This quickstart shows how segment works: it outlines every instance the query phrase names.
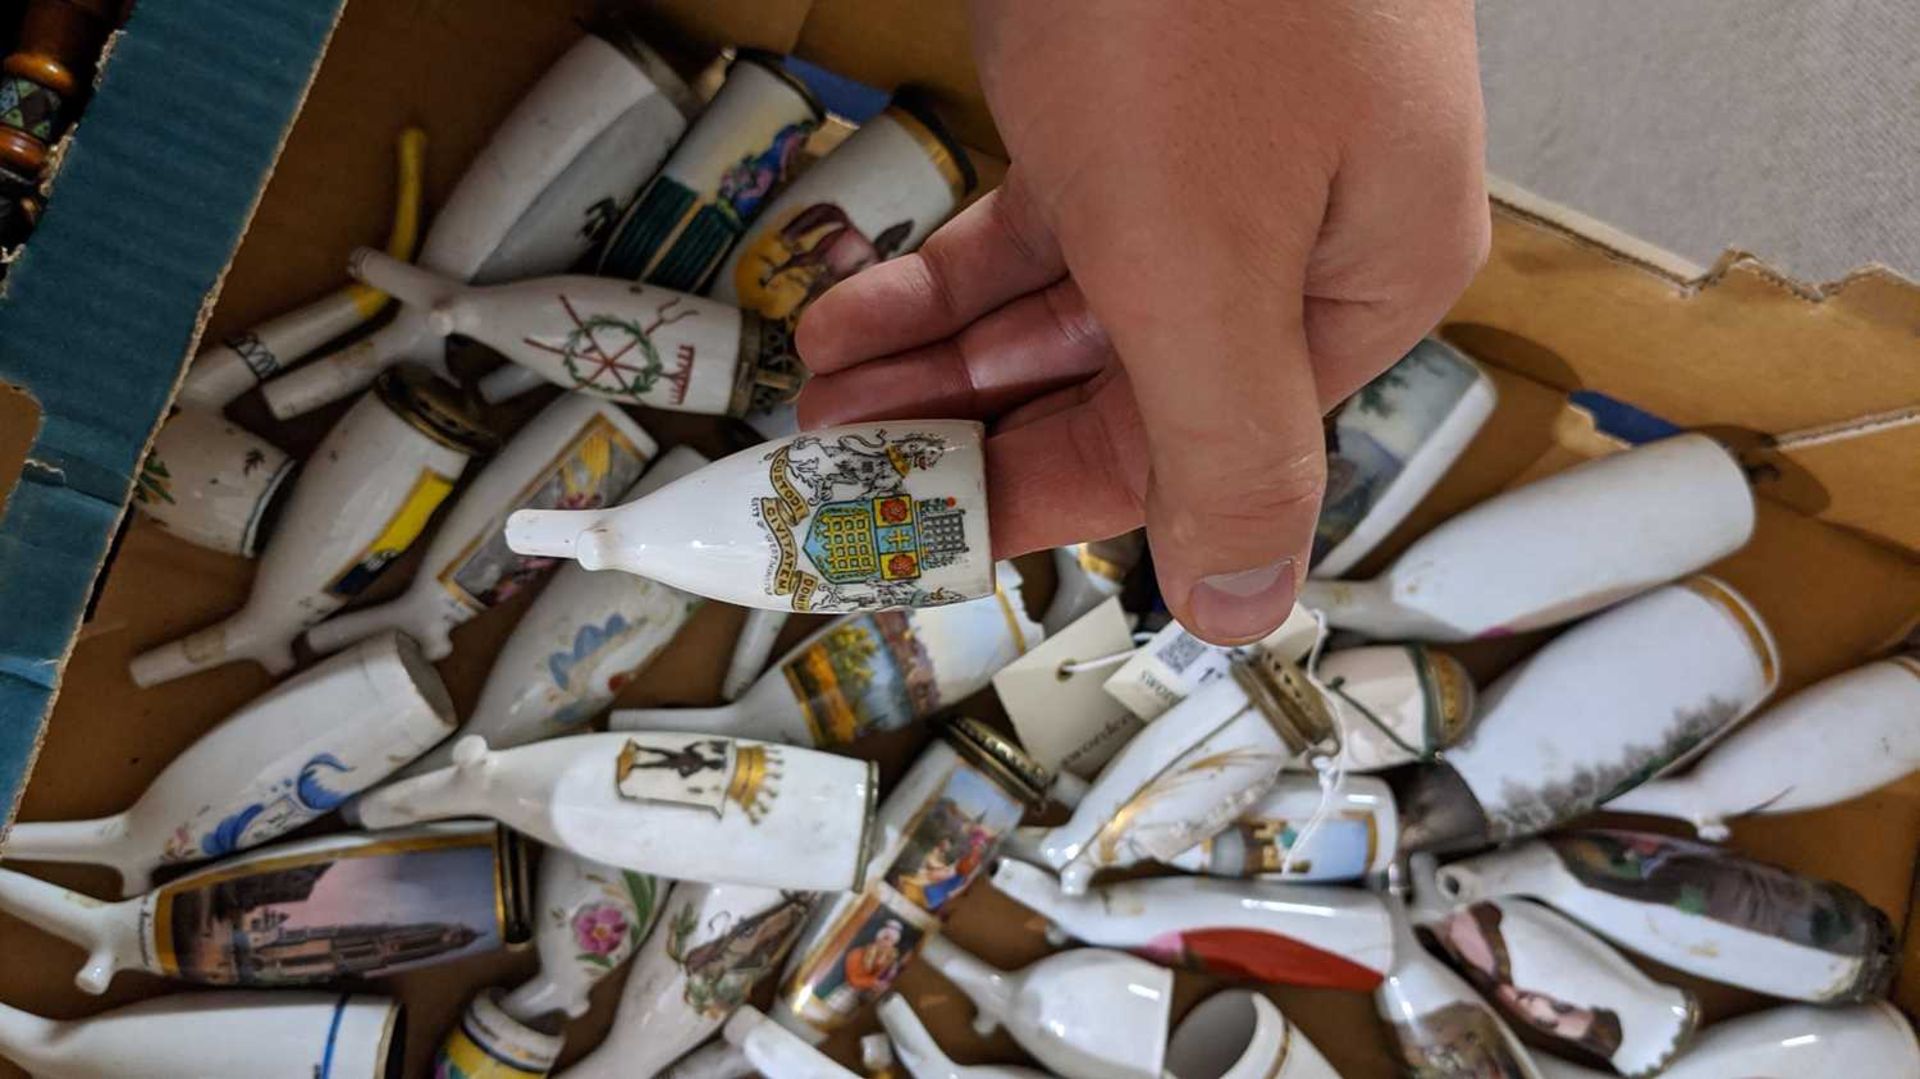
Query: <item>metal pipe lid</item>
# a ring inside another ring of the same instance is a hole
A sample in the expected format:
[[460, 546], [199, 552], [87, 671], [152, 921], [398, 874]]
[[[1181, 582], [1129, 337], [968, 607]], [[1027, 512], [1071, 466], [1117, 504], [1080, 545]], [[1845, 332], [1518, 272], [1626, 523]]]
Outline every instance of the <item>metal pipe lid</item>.
[[956, 717], [947, 724], [942, 733], [951, 746], [965, 759], [988, 774], [1029, 806], [1036, 807], [1044, 803], [1053, 780], [1051, 772], [1003, 735], [977, 720], [967, 717]]
[[1297, 754], [1337, 755], [1342, 747], [1339, 731], [1331, 709], [1322, 695], [1299, 666], [1264, 649], [1256, 648], [1248, 658], [1234, 660], [1229, 669], [1253, 706], [1261, 711], [1284, 742]]
[[453, 387], [422, 368], [411, 364], [400, 364], [388, 369], [376, 379], [373, 389], [377, 397], [405, 421], [440, 444], [470, 456], [484, 455], [498, 448], [499, 438], [486, 427]]

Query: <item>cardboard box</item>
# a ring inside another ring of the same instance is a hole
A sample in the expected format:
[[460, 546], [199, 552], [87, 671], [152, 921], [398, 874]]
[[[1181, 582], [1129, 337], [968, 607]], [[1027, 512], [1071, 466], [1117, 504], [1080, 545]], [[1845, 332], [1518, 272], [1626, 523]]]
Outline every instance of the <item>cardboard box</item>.
[[[252, 199], [244, 166], [264, 172], [333, 16], [330, 3], [251, 6], [248, 22], [231, 5], [142, 0], [68, 160], [58, 197], [0, 309], [0, 378], [25, 387], [0, 393], [0, 491], [28, 465], [0, 520], [0, 804], [39, 746], [38, 768], [17, 809], [22, 819], [67, 819], [120, 810], [194, 737], [270, 684], [259, 669], [240, 664], [141, 692], [126, 677], [132, 654], [220, 617], [245, 596], [249, 564], [185, 545], [137, 518], [109, 551], [142, 447], [199, 335], [199, 295], [212, 295]], [[1735, 253], [1705, 272], [1517, 192], [1500, 194], [1493, 258], [1441, 331], [1495, 370], [1501, 406], [1459, 465], [1361, 572], [1423, 530], [1493, 492], [1676, 425], [1713, 431], [1746, 450], [1761, 496], [1760, 526], [1751, 546], [1713, 568], [1754, 601], [1780, 640], [1783, 694], [1897, 645], [1920, 614], [1919, 363], [1913, 362], [1920, 287], [1875, 270], [1815, 289]], [[392, 136], [408, 121], [429, 129], [429, 206], [443, 197], [497, 120], [576, 35], [588, 1], [473, 0], [430, 5], [360, 2], [346, 9], [203, 329], [217, 338], [336, 286], [349, 248], [385, 234]], [[787, 51], [872, 85], [927, 84], [992, 177], [998, 146], [972, 74], [959, 0], [905, 7], [873, 0], [662, 0], [645, 8], [651, 33], [693, 55], [737, 43]], [[1920, 779], [1911, 779], [1843, 807], [1738, 825], [1734, 848], [1847, 883], [1906, 925], [1920, 835]], [[126, 974], [103, 1001], [72, 988], [77, 950], [0, 916], [0, 999], [63, 1018], [170, 989], [162, 981]], [[424, 1075], [431, 1048], [475, 988], [525, 977], [531, 954], [497, 955], [386, 982], [411, 1008], [408, 1075]], [[1349, 1079], [1395, 1074], [1367, 997], [1323, 991], [1276, 991], [1282, 1005]], [[624, 695], [625, 704], [712, 702], [739, 613], [713, 605]], [[950, 932], [988, 961], [1013, 968], [1046, 953], [1036, 918], [981, 885], [957, 910]], [[910, 969], [900, 983], [944, 1045], [963, 1062], [1018, 1060], [1010, 1040], [973, 1036], [966, 1002], [934, 973]], [[174, 102], [181, 115], [248, 113], [182, 146], [189, 123], [138, 139], [117, 110], [150, 89], [157, 65], [201, 96]], [[464, 626], [441, 669], [464, 712], [526, 596]], [[642, 420], [662, 441], [723, 451], [730, 438], [721, 422], [649, 413]], [[309, 449], [340, 410], [276, 426], [252, 400], [235, 415], [295, 453]], [[617, 976], [599, 989], [594, 1012], [568, 1029], [568, 1060], [598, 1044], [620, 990]], [[1482, 679], [1539, 644], [1535, 635], [1459, 650]], [[1761, 1006], [1760, 998], [1674, 975], [1700, 993], [1711, 1019]], [[906, 731], [865, 746], [895, 779], [925, 735]], [[124, 175], [136, 159], [156, 190], [92, 190], [91, 168]], [[35, 867], [51, 880], [104, 896], [111, 881], [104, 871]], [[1910, 1014], [1920, 1011], [1920, 963], [1910, 962], [1897, 995]], [[95, 569], [111, 555], [96, 609], [72, 639]], [[161, 199], [87, 221], [91, 199]], [[1212, 989], [1206, 978], [1181, 976], [1180, 1009]], [[166, 225], [135, 246], [115, 239], [142, 224]], [[411, 563], [392, 569], [374, 599], [398, 590]], [[217, 183], [197, 163], [201, 155], [229, 166]], [[58, 684], [58, 704], [43, 731], [40, 707]], [[507, 425], [531, 410], [531, 402], [493, 417]], [[830, 1046], [851, 1063], [853, 1036]]]

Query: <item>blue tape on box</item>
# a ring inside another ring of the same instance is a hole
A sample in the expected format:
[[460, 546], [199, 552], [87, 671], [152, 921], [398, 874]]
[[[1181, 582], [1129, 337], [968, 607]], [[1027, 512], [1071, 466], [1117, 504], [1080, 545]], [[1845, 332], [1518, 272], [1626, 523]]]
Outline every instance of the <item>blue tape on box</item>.
[[141, 452], [186, 360], [206, 299], [233, 254], [345, 0], [141, 0], [114, 49], [61, 164], [44, 217], [7, 279], [0, 305], [0, 380], [25, 388], [45, 414], [19, 482], [0, 514], [0, 822], [11, 816], [47, 715], [65, 655], [127, 499]]

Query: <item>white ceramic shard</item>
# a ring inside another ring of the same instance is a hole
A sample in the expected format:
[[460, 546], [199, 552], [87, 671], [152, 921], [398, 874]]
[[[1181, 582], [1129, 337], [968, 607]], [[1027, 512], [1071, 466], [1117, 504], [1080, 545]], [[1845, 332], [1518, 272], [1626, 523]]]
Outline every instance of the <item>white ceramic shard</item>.
[[1339, 1079], [1339, 1075], [1308, 1038], [1263, 995], [1245, 990], [1227, 990], [1213, 994], [1190, 1010], [1174, 1029], [1167, 1052], [1166, 1071], [1176, 1079]]
[[143, 462], [133, 490], [133, 504], [157, 525], [184, 540], [214, 550], [252, 558], [267, 532], [280, 498], [290, 490], [287, 483], [298, 464], [274, 445], [223, 419], [215, 412], [194, 408], [176, 409], [160, 428]]
[[428, 658], [437, 661], [452, 653], [451, 630], [534, 583], [557, 566], [553, 560], [519, 556], [508, 550], [501, 534], [507, 514], [522, 508], [597, 508], [612, 503], [635, 483], [658, 447], [650, 435], [615, 405], [579, 395], [566, 395], [554, 401], [522, 428], [463, 491], [427, 546], [421, 567], [406, 592], [386, 602], [336, 615], [307, 631], [308, 644], [323, 654], [377, 632], [400, 629], [419, 642]]
[[1386, 870], [1398, 852], [1398, 817], [1392, 793], [1385, 782], [1369, 776], [1347, 775], [1327, 813], [1307, 836], [1303, 831], [1319, 809], [1323, 794], [1318, 780], [1302, 775], [1287, 775], [1224, 830], [1171, 859], [1168, 864], [1187, 871], [1222, 877], [1262, 877], [1300, 883], [1358, 880]]
[[539, 973], [498, 1000], [499, 1009], [522, 1023], [534, 1023], [558, 1013], [572, 1020], [588, 1011], [591, 987], [626, 964], [650, 932], [664, 907], [670, 881], [588, 860], [557, 846], [543, 852], [533, 898], [536, 946], [540, 961]]
[[913, 250], [952, 212], [978, 180], [965, 152], [919, 95], [898, 93], [887, 109], [863, 123], [851, 136], [781, 190], [738, 241], [714, 278], [708, 295], [791, 325], [806, 305], [837, 282], [869, 266]]
[[962, 1066], [947, 1057], [909, 1004], [897, 994], [891, 994], [878, 1005], [877, 1015], [890, 1040], [892, 1055], [914, 1079], [1047, 1079], [1046, 1073], [1020, 1066], [982, 1065]]
[[1402, 840], [1405, 849], [1453, 849], [1536, 834], [1596, 808], [1705, 747], [1763, 701], [1778, 683], [1780, 664], [1772, 634], [1748, 602], [1729, 586], [1711, 577], [1697, 576], [1635, 598], [1569, 629], [1485, 690], [1471, 733], [1437, 763], [1399, 779]]
[[12, 870], [0, 869], [0, 910], [80, 947], [88, 956], [74, 982], [86, 993], [103, 993], [119, 970], [136, 970], [204, 984], [260, 986], [319, 984], [347, 977], [376, 977], [478, 954], [527, 938], [524, 883], [517, 878], [519, 853], [513, 836], [494, 825], [463, 822], [378, 834], [355, 833], [266, 848], [169, 881], [142, 897], [104, 903]]
[[548, 1074], [564, 1046], [563, 1034], [517, 1016], [503, 1006], [501, 989], [489, 987], [473, 997], [436, 1049], [432, 1066], [435, 1079], [540, 1079]]
[[742, 48], [728, 70], [725, 82], [649, 184], [637, 195], [603, 247], [597, 273], [689, 292], [702, 292], [741, 235], [791, 174], [824, 111], [806, 87], [784, 69], [778, 56]]
[[960, 989], [976, 1006], [975, 1029], [984, 1035], [1002, 1027], [1037, 1061], [1064, 1079], [1161, 1079], [1167, 1040], [1173, 982], [1172, 971], [1124, 953], [1088, 947], [1050, 955], [1015, 973], [989, 966], [940, 935], [926, 943], [921, 958]]
[[[473, 710], [457, 733], [484, 736], [491, 748], [504, 749], [579, 731], [612, 701], [617, 692], [670, 642], [703, 600], [644, 577], [612, 571], [591, 572], [575, 563], [563, 564], [516, 625], [494, 661]], [[635, 498], [689, 473], [707, 462], [692, 448], [677, 447], [661, 457], [628, 494]], [[401, 779], [450, 764], [455, 738], [449, 739], [397, 774]]]
[[946, 726], [942, 738], [929, 745], [887, 797], [877, 816], [865, 890], [821, 897], [785, 971], [772, 1016], [809, 1043], [817, 1043], [854, 1020], [890, 988], [928, 935], [939, 932], [942, 917], [987, 867], [1005, 836], [1029, 809], [1044, 803], [1051, 775], [1009, 741], [982, 724], [962, 718]]
[[1145, 532], [1135, 531], [1105, 540], [1080, 543], [1053, 549], [1052, 558], [1056, 573], [1056, 590], [1042, 621], [1047, 634], [1055, 634], [1124, 589], [1128, 575], [1145, 555]]
[[307, 991], [212, 991], [156, 997], [85, 1019], [55, 1022], [0, 1003], [0, 1054], [40, 1079], [100, 1079], [111, 1076], [137, 1076], [146, 1079], [381, 1079], [398, 1074], [404, 1047], [400, 1039], [402, 1006], [394, 1000], [366, 995]]
[[611, 729], [697, 731], [744, 736], [822, 748], [841, 746], [875, 733], [900, 729], [956, 704], [987, 687], [995, 673], [1040, 643], [1043, 631], [1025, 614], [1018, 571], [1009, 562], [997, 568], [999, 587], [992, 596], [939, 607], [885, 611], [845, 616], [830, 623], [799, 643], [738, 702], [715, 708], [669, 708], [614, 711], [609, 722]]
[[1309, 580], [1301, 587], [1300, 604], [1324, 612], [1332, 625], [1378, 637], [1449, 641], [1513, 634], [1566, 622], [1706, 566], [1743, 546], [1754, 528], [1754, 498], [1739, 464], [1728, 451], [1706, 435], [1683, 434], [1591, 461], [1501, 494], [1454, 517], [1407, 548], [1386, 571], [1368, 581]]
[[359, 800], [358, 815], [364, 827], [379, 827], [466, 816], [490, 816], [537, 840], [619, 868], [673, 878], [813, 890], [857, 889], [861, 883], [878, 782], [873, 764], [809, 750], [712, 736], [638, 733], [579, 734], [507, 750], [490, 750], [481, 736], [464, 735], [454, 747], [452, 766], [389, 784]]
[[[561, 178], [573, 161], [638, 104], [656, 97], [671, 100], [681, 95], [666, 66], [641, 43], [623, 35], [618, 44], [593, 34], [584, 36], [527, 91], [477, 155], [439, 209], [420, 250], [420, 266], [462, 282], [472, 278], [549, 185]], [[357, 392], [390, 366], [405, 360], [427, 364], [439, 374], [447, 374], [441, 341], [421, 314], [405, 311], [374, 335], [268, 382], [262, 389], [271, 412], [284, 420]], [[685, 119], [674, 107], [649, 112], [661, 126], [660, 138], [671, 139]]]
[[507, 544], [518, 553], [576, 559], [589, 569], [614, 568], [656, 579], [683, 590], [742, 605], [830, 613], [941, 605], [992, 594], [995, 576], [989, 549], [982, 424], [970, 421], [928, 420], [855, 425], [821, 430], [738, 452], [643, 499], [606, 511], [518, 511], [507, 520]]
[[479, 341], [562, 388], [625, 403], [673, 411], [739, 416], [755, 405], [791, 395], [798, 388], [797, 365], [784, 332], [773, 329], [759, 316], [719, 302], [676, 291], [607, 278], [580, 276], [541, 277], [493, 286], [468, 286], [363, 248], [354, 252], [348, 269], [357, 278], [390, 292], [412, 311], [423, 313], [429, 334], [440, 337], [456, 334]]
[[1416, 937], [1401, 898], [1390, 894], [1384, 898], [1394, 927], [1394, 965], [1374, 995], [1375, 1006], [1409, 1076], [1483, 1076], [1492, 1079], [1542, 1079], [1530, 1054], [1492, 1008], [1479, 998], [1468, 984], [1425, 950]]
[[134, 683], [146, 687], [234, 661], [253, 660], [277, 675], [293, 667], [292, 642], [304, 629], [332, 613], [370, 584], [418, 538], [473, 456], [491, 449], [494, 442], [451, 389], [417, 368], [402, 367], [387, 374], [335, 424], [315, 450], [288, 498], [273, 536], [261, 555], [246, 604], [223, 621], [138, 655], [129, 666]]
[[995, 889], [1047, 918], [1058, 936], [1134, 952], [1173, 966], [1203, 969], [1222, 976], [1264, 983], [1372, 991], [1393, 961], [1392, 929], [1378, 898], [1363, 891], [1320, 886], [1173, 876], [1132, 880], [1099, 886], [1080, 896], [1067, 896], [1051, 873], [1015, 859], [1001, 859], [990, 877]]
[[1168, 861], [1225, 829], [1276, 782], [1282, 765], [1308, 751], [1330, 756], [1339, 751], [1331, 716], [1321, 696], [1293, 666], [1265, 656], [1235, 665], [1232, 676], [1210, 681], [1132, 738], [1104, 767], [1065, 823], [1028, 839], [1029, 854], [1060, 874], [1064, 892], [1081, 895], [1098, 869], [1126, 867], [1141, 861]]
[[145, 892], [155, 867], [224, 856], [266, 842], [336, 808], [351, 795], [372, 785], [443, 738], [453, 727], [453, 705], [436, 672], [411, 641], [392, 633], [361, 643], [285, 681], [215, 726], [164, 768], [129, 809], [111, 816], [85, 821], [15, 823], [0, 847], [7, 861], [79, 862], [111, 866], [121, 875], [123, 897]]
[[[357, 282], [202, 349], [194, 358], [175, 400], [181, 408], [217, 413], [233, 400], [327, 342], [350, 332], [384, 308], [389, 297]], [[410, 127], [402, 131], [397, 144], [398, 172], [393, 220], [386, 249], [395, 259], [411, 258], [419, 231], [426, 137], [423, 130]]]
[[1819, 1003], [1856, 1002], [1885, 993], [1897, 962], [1896, 937], [1886, 916], [1849, 888], [1734, 855], [1715, 847], [1648, 833], [1592, 831], [1563, 833], [1441, 867], [1437, 876], [1441, 892], [1454, 902], [1469, 903], [1504, 895], [1528, 896], [1548, 904], [1615, 943], [1688, 973], [1780, 997]]
[[1566, 1055], [1607, 1061], [1621, 1076], [1649, 1076], [1659, 1072], [1688, 1044], [1699, 1018], [1699, 1006], [1691, 993], [1653, 980], [1577, 923], [1536, 902], [1514, 897], [1498, 897], [1458, 906], [1445, 902], [1436, 883], [1432, 855], [1414, 855], [1415, 886], [1421, 899], [1412, 916], [1427, 929], [1457, 970], [1513, 1026]]
[[1458, 458], [1492, 412], [1498, 398], [1493, 382], [1471, 359], [1437, 339], [1424, 339], [1392, 366], [1340, 405], [1326, 423], [1327, 485], [1316, 526], [1310, 575], [1323, 578], [1337, 578], [1361, 560], [1413, 510]]
[[658, 1073], [709, 1037], [765, 980], [775, 976], [807, 918], [811, 895], [743, 886], [682, 883], [672, 892], [662, 926], [645, 941], [634, 960], [610, 1032], [602, 1044], [563, 1073], [564, 1079], [613, 1079]]
[[1728, 835], [1726, 820], [1744, 815], [1799, 812], [1823, 807], [1864, 795], [1920, 769], [1920, 657], [1905, 655], [1876, 662], [1826, 679], [1773, 706], [1726, 738], [1685, 775], [1648, 782], [1607, 803], [1608, 810], [1675, 817], [1688, 821], [1706, 838], [1720, 840]]
[[[1726, 1079], [1731, 1076], [1776, 1079], [1839, 1077], [1846, 1079], [1915, 1079], [1920, 1076], [1920, 1048], [1908, 1018], [1887, 1000], [1840, 1007], [1799, 1004], [1781, 1005], [1713, 1024], [1662, 1074], [1663, 1079]], [[1544, 1056], [1539, 1060], [1542, 1079], [1604, 1079], [1606, 1074]]]

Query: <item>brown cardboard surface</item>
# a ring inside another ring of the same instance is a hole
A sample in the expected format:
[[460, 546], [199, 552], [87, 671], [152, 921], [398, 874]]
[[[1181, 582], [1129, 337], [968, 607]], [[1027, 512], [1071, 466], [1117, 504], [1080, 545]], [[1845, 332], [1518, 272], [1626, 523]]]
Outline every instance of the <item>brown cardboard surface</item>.
[[[1426, 528], [1501, 489], [1617, 447], [1562, 397], [1571, 387], [1597, 388], [1683, 424], [1778, 434], [1891, 409], [1920, 398], [1920, 374], [1907, 364], [1920, 292], [1874, 277], [1858, 279], [1824, 299], [1810, 299], [1743, 261], [1696, 285], [1517, 210], [1499, 215], [1494, 260], [1448, 321], [1445, 334], [1489, 363], [1501, 394], [1495, 415], [1451, 474], [1364, 568], [1374, 568]], [[588, 3], [473, 0], [459, 5], [357, 3], [350, 7], [211, 321], [214, 334], [231, 332], [336, 285], [348, 249], [385, 233], [392, 134], [411, 121], [430, 131], [429, 203], [439, 200], [516, 94], [570, 43]], [[260, 670], [237, 665], [143, 692], [128, 682], [125, 661], [138, 650], [216, 619], [240, 603], [252, 568], [245, 561], [195, 549], [136, 519], [110, 572], [98, 613], [77, 647], [21, 819], [91, 816], [123, 808], [176, 752], [269, 684]], [[1920, 504], [1886, 461], [1913, 460], [1911, 436], [1895, 430], [1795, 449], [1762, 510], [1754, 543], [1713, 569], [1749, 597], [1773, 627], [1783, 654], [1783, 693], [1891, 646], [1920, 613]], [[905, 8], [877, 0], [751, 1], [661, 0], [645, 10], [684, 39], [712, 47], [731, 41], [797, 49], [812, 59], [882, 85], [912, 77], [951, 97], [969, 143], [993, 146], [967, 62], [957, 1]], [[1905, 925], [1920, 827], [1920, 782], [1910, 781], [1841, 808], [1739, 825], [1733, 843], [1744, 851], [1846, 882]], [[412, 1012], [408, 1076], [426, 1075], [426, 1056], [472, 991], [526, 976], [533, 958], [525, 953], [485, 958], [396, 978], [382, 987], [405, 998]], [[740, 612], [711, 605], [623, 695], [623, 703], [712, 703]], [[61, 1018], [102, 1008], [71, 987], [78, 951], [0, 916], [0, 999]], [[1348, 1079], [1395, 1074], [1365, 996], [1291, 989], [1274, 995]], [[949, 931], [988, 961], [1016, 967], [1045, 953], [1036, 918], [982, 885], [958, 906]], [[1018, 1060], [1010, 1040], [974, 1037], [967, 1004], [934, 973], [910, 969], [900, 984], [952, 1055], [966, 1062]], [[464, 713], [527, 596], [463, 626], [441, 670]], [[732, 444], [720, 422], [646, 412], [641, 420], [666, 446], [687, 440], [713, 454]], [[599, 988], [593, 1013], [568, 1028], [569, 1060], [599, 1042], [620, 989], [618, 976]], [[1460, 650], [1483, 680], [1545, 639], [1540, 633]], [[281, 428], [246, 406], [237, 416], [294, 451], [309, 449], [332, 415]], [[904, 732], [857, 747], [895, 779], [926, 735]], [[1701, 992], [1712, 1018], [1758, 1006], [1758, 999], [1675, 976]], [[102, 895], [111, 881], [101, 870], [46, 868], [44, 876]], [[104, 1004], [165, 992], [164, 982], [127, 974]], [[1177, 1002], [1183, 1010], [1214, 984], [1183, 973]], [[1045, 598], [1045, 559], [1026, 559], [1034, 602]], [[539, 397], [491, 417], [505, 429], [530, 414]], [[392, 569], [371, 600], [400, 588], [412, 565]], [[1829, 498], [1818, 505], [1794, 495], [1789, 483], [1812, 483]], [[1920, 1002], [1920, 986], [1908, 977], [1899, 994], [1911, 1012]], [[0, 393], [0, 462], [6, 457], [8, 398]], [[843, 1060], [855, 1060], [851, 1032], [830, 1045]], [[992, 715], [990, 698], [967, 709]]]
[[4, 507], [19, 477], [41, 421], [41, 409], [30, 393], [16, 386], [0, 382], [0, 507]]
[[1616, 397], [1681, 426], [1709, 428], [1733, 442], [1762, 447], [1780, 441], [1778, 478], [1763, 481], [1759, 489], [1802, 510], [1912, 550], [1920, 549], [1920, 470], [1896, 464], [1915, 461], [1915, 428], [1920, 425], [1920, 288], [1884, 270], [1870, 270], [1818, 287], [1789, 279], [1748, 256], [1731, 253], [1703, 277], [1685, 278], [1561, 227], [1523, 206], [1501, 204], [1495, 217], [1496, 246], [1488, 265], [1449, 315], [1448, 336], [1468, 350], [1561, 390], [1591, 389]]

